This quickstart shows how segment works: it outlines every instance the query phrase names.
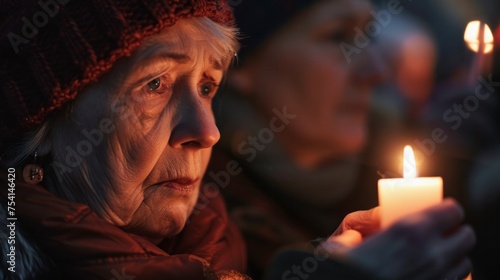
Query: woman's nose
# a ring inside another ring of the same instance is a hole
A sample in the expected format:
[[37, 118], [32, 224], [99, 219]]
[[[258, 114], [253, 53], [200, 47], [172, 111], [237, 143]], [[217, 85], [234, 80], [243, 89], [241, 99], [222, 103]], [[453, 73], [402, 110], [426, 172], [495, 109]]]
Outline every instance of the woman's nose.
[[190, 93], [189, 96], [184, 96], [179, 103], [177, 110], [176, 117], [177, 123], [174, 127], [169, 141], [169, 145], [179, 149], [188, 147], [203, 148], [209, 148], [215, 145], [221, 136], [215, 122], [210, 103], [208, 101], [202, 100], [198, 94]]

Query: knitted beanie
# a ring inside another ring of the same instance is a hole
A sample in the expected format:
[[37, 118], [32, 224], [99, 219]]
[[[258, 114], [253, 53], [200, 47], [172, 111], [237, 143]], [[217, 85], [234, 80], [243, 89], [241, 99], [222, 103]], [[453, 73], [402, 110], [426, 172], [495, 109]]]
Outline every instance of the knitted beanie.
[[0, 109], [0, 150], [29, 128], [41, 123], [52, 112], [60, 108], [68, 101], [74, 99], [84, 86], [95, 81], [113, 65], [120, 58], [130, 56], [133, 51], [138, 48], [146, 37], [155, 34], [172, 25], [180, 18], [199, 17], [207, 17], [218, 23], [233, 26], [233, 15], [227, 2], [223, 0], [46, 0], [14, 1], [0, 0]]
[[241, 48], [239, 52], [239, 58], [243, 61], [252, 53], [259, 49], [262, 44], [283, 26], [299, 14], [314, 4], [318, 3], [321, 0], [237, 0], [232, 2], [238, 2], [234, 9], [235, 20], [241, 34]]

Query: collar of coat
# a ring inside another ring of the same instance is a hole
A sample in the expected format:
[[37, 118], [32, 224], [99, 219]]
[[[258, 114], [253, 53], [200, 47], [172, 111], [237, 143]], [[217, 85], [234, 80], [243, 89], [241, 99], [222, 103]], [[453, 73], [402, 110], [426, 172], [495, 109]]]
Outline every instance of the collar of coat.
[[[228, 219], [224, 203], [220, 196], [213, 198], [199, 211], [191, 216], [190, 221], [179, 235], [173, 238], [164, 240], [157, 246], [144, 238], [126, 232], [102, 219], [86, 205], [66, 200], [51, 193], [41, 186], [22, 183], [19, 178], [15, 188], [15, 207], [16, 227], [21, 228], [28, 238], [17, 248], [35, 246], [40, 249], [40, 254], [45, 255], [52, 260], [57, 271], [69, 279], [125, 279], [178, 279], [217, 279], [219, 275], [228, 273], [237, 277], [246, 278], [238, 272], [244, 272], [246, 268], [246, 249], [242, 238], [238, 230]], [[19, 261], [28, 253], [18, 248], [16, 254]], [[7, 188], [2, 188], [0, 192], [3, 200], [8, 198]], [[0, 175], [1, 183], [7, 185], [6, 175]], [[7, 230], [5, 226], [1, 230]]]

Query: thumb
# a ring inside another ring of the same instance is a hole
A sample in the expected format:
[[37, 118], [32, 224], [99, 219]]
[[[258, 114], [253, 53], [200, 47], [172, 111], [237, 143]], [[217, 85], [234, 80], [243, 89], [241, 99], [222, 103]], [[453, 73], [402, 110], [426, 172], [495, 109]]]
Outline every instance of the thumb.
[[330, 236], [327, 240], [322, 246], [326, 250], [330, 253], [341, 253], [350, 249], [355, 246], [359, 245], [362, 241], [362, 234], [355, 230], [347, 230], [339, 235], [334, 236]]
[[369, 210], [352, 212], [345, 217], [341, 224], [333, 234], [333, 235], [337, 235], [341, 234], [345, 231], [350, 230], [355, 230], [362, 234], [363, 238], [369, 236], [375, 233], [379, 230], [380, 226], [380, 210], [378, 206]]

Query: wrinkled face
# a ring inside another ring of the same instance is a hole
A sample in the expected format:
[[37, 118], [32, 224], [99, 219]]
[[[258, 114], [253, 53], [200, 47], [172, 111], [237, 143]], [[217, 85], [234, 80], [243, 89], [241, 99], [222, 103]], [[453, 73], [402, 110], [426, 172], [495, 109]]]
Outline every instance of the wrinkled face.
[[86, 168], [92, 185], [97, 189], [104, 189], [104, 201], [100, 215], [112, 223], [132, 232], [154, 240], [173, 235], [181, 231], [195, 205], [199, 191], [201, 178], [207, 166], [212, 146], [219, 140], [219, 132], [215, 125], [211, 105], [212, 100], [223, 75], [223, 63], [206, 45], [206, 35], [192, 34], [192, 27], [185, 21], [180, 21], [168, 30], [168, 36], [158, 36], [144, 44], [133, 56], [115, 65], [110, 74], [79, 97], [74, 105], [71, 117], [80, 125], [68, 126], [68, 138], [74, 137], [70, 146], [78, 152], [78, 143], [85, 141], [92, 143], [92, 151], [83, 157], [82, 168]]
[[355, 47], [356, 26], [364, 30], [367, 23], [371, 21], [370, 2], [363, 0], [348, 1], [344, 0], [322, 2], [298, 17], [281, 30], [276, 37], [270, 40], [255, 56], [251, 58], [242, 73], [250, 73], [252, 86], [250, 90], [255, 96], [256, 103], [266, 113], [271, 113], [273, 108], [280, 110], [286, 106], [289, 113], [297, 115], [285, 130], [278, 135], [292, 154], [321, 154], [329, 157], [359, 152], [363, 146], [367, 135], [367, 115], [369, 110], [370, 94], [375, 81], [381, 76], [378, 67], [373, 60], [373, 46], [361, 47], [359, 52], [346, 57], [347, 51], [342, 51], [341, 44], [346, 43]]

